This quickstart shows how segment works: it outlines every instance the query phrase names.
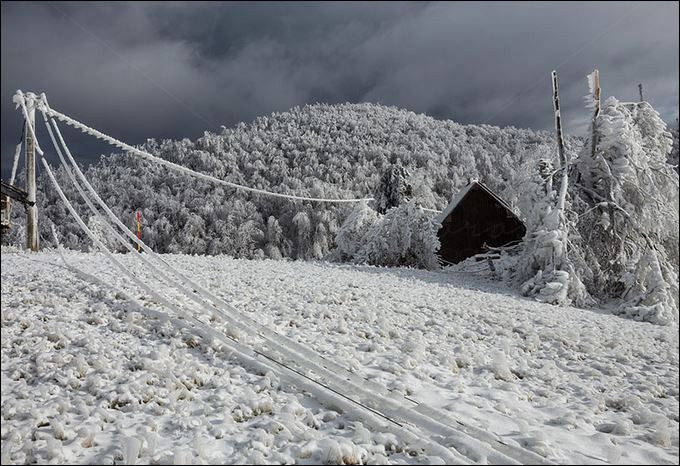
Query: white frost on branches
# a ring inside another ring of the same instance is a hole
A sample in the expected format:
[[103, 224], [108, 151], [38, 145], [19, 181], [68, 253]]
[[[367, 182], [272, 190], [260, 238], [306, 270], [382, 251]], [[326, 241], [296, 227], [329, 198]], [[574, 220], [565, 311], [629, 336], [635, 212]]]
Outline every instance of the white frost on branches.
[[384, 214], [390, 209], [398, 206], [412, 196], [412, 187], [409, 182], [410, 174], [401, 164], [395, 156], [393, 163], [386, 169], [381, 178], [375, 196], [375, 203], [376, 209], [380, 214]]
[[378, 220], [378, 215], [375, 210], [371, 209], [365, 202], [360, 202], [352, 211], [338, 231], [336, 238], [336, 242], [338, 250], [344, 260], [355, 258], [362, 247], [370, 229]]
[[[672, 145], [672, 139], [658, 113], [646, 102], [624, 103], [610, 97], [602, 106], [593, 121], [592, 136], [570, 168], [569, 188], [562, 213], [552, 177], [557, 174], [548, 160], [541, 161], [523, 181], [527, 191], [518, 199], [527, 227], [523, 250], [516, 264], [515, 276], [523, 293], [548, 303], [585, 305], [596, 303], [615, 307], [615, 312], [634, 319], [664, 324], [678, 320], [678, 228], [679, 190], [678, 175], [673, 166], [667, 163]], [[594, 102], [595, 81], [592, 74], [588, 80], [591, 93], [587, 102]]]
[[597, 88], [596, 83], [597, 78], [596, 75], [597, 71], [594, 71], [587, 76], [588, 88], [589, 90], [588, 95], [584, 97], [586, 104], [586, 108], [595, 110], [600, 97], [596, 95]]
[[365, 204], [357, 206], [339, 230], [336, 242], [344, 257], [357, 263], [385, 266], [409, 266], [433, 269], [438, 268], [437, 252], [440, 244], [437, 233], [441, 225], [419, 207], [414, 200], [398, 207], [392, 208], [384, 215], [377, 214]]
[[[520, 257], [517, 277], [521, 282], [520, 290], [524, 295], [533, 296], [540, 301], [552, 304], [567, 305], [572, 303], [585, 304], [587, 294], [570, 260], [567, 248], [568, 243], [569, 221], [558, 207], [558, 194], [553, 188], [553, 166], [549, 158], [540, 161], [526, 187], [527, 191], [523, 204], [525, 204], [527, 232], [524, 239], [523, 251]], [[568, 202], [565, 206], [565, 211], [569, 210]]]
[[661, 323], [678, 320], [678, 175], [667, 162], [672, 145], [672, 139], [658, 113], [647, 103], [622, 103], [612, 97], [605, 102], [597, 119], [598, 140], [594, 154], [585, 149], [577, 160], [578, 178], [574, 187], [575, 209], [579, 214], [578, 232], [581, 236], [580, 249], [586, 263], [585, 275], [589, 292], [602, 301], [614, 299], [620, 302], [620, 312], [640, 320]]
[[[452, 193], [464, 186], [469, 178], [484, 179], [486, 184], [512, 205], [516, 203], [522, 188], [516, 181], [517, 166], [532, 162], [552, 137], [547, 133], [525, 129], [462, 125], [391, 107], [369, 104], [326, 105], [318, 104], [261, 117], [252, 122], [214, 133], [207, 132], [197, 140], [147, 140], [140, 148], [170, 162], [235, 183], [275, 192], [327, 198], [371, 196], [386, 170], [395, 165], [401, 166], [398, 187], [398, 205], [413, 197], [423, 208], [440, 210], [446, 207]], [[318, 259], [336, 249], [336, 232], [355, 206], [348, 204], [316, 204], [252, 195], [200, 180], [124, 153], [103, 156], [99, 162], [87, 168], [85, 174], [102, 198], [120, 219], [131, 219], [137, 210], [144, 209], [142, 239], [158, 253], [224, 254], [246, 258], [256, 257]], [[38, 181], [38, 207], [55, 225], [66, 248], [88, 250], [90, 241], [70, 219], [59, 198], [43, 176]], [[86, 208], [63, 169], [55, 169], [55, 175], [76, 209]], [[13, 209], [15, 227], [2, 240], [10, 244], [22, 244], [23, 210]], [[49, 247], [51, 235], [41, 221], [41, 234]], [[411, 173], [412, 195], [402, 179]], [[307, 221], [297, 216], [304, 211]]]

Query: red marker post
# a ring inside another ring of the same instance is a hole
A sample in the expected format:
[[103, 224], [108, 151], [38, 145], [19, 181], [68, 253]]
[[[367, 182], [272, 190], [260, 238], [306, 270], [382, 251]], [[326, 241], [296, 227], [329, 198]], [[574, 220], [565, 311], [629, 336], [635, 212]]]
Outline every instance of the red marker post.
[[[141, 240], [141, 213], [139, 210], [137, 213], [137, 237], [140, 242]], [[140, 250], [140, 245], [138, 242], [137, 247], [138, 252], [142, 252]]]

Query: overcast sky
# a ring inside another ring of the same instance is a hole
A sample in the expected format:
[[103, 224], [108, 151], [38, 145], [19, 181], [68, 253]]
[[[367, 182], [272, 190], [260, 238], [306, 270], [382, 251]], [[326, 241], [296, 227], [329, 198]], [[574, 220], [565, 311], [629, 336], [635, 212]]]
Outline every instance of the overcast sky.
[[[461, 122], [548, 129], [553, 127], [550, 71], [558, 70], [566, 132], [580, 135], [589, 117], [582, 98], [587, 92], [586, 75], [596, 67], [600, 69], [603, 97], [612, 96], [625, 101], [638, 100], [637, 83], [642, 83], [645, 97], [669, 123], [678, 117], [678, 2], [615, 2], [593, 3], [567, 2], [334, 3], [100, 2], [2, 2], [1, 39], [2, 179], [9, 178], [14, 148], [21, 132], [21, 118], [10, 100], [15, 90], [46, 92], [52, 107], [133, 145], [149, 138], [197, 138], [206, 130], [214, 130], [305, 103], [371, 102], [393, 105], [438, 118]], [[111, 150], [71, 131], [65, 134], [83, 162]]]

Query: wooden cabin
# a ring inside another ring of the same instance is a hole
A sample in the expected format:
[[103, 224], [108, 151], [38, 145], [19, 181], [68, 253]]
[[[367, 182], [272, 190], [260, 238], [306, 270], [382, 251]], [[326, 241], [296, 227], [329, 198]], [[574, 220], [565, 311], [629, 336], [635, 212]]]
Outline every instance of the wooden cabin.
[[485, 246], [494, 247], [505, 246], [522, 240], [526, 232], [526, 228], [524, 224], [505, 201], [501, 199], [481, 182], [473, 181], [456, 194], [447, 208], [440, 214], [438, 219], [442, 225], [438, 233], [440, 244], [439, 257], [446, 263], [457, 263], [475, 255], [485, 252]]
[[4, 234], [11, 226], [10, 218], [11, 210], [11, 198], [25, 205], [34, 205], [34, 203], [28, 201], [28, 196], [26, 192], [8, 183], [1, 181], [1, 193], [0, 197], [1, 203], [1, 214], [0, 231]]
[[8, 196], [2, 194], [0, 197], [1, 208], [0, 213], [1, 216], [0, 221], [0, 230], [3, 235], [7, 229], [9, 229], [11, 224], [10, 221], [11, 204]]

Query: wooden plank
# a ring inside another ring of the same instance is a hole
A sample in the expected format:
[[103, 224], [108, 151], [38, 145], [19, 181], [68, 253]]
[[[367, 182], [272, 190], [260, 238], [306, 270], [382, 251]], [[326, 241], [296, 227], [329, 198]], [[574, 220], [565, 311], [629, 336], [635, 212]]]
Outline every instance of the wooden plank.
[[33, 204], [28, 200], [28, 194], [24, 191], [3, 181], [1, 183], [1, 194], [24, 204], [31, 205]]

